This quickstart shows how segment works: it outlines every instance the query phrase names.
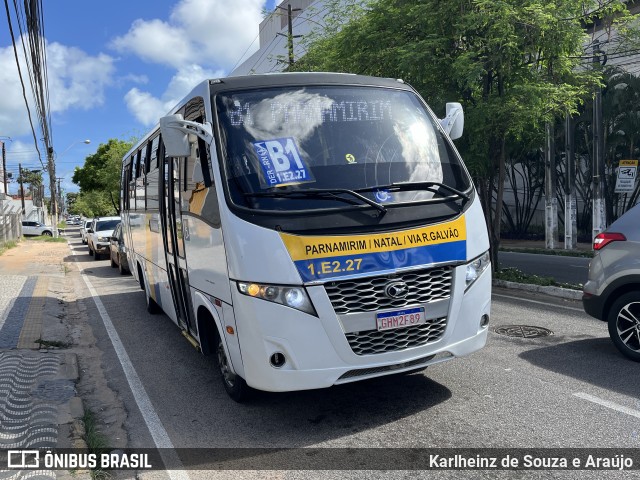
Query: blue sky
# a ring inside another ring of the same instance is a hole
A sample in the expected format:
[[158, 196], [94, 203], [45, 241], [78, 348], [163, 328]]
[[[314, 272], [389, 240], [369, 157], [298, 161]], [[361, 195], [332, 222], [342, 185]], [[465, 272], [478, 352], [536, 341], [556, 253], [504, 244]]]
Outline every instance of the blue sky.
[[[62, 183], [64, 191], [77, 191], [78, 187], [71, 183], [74, 167], [82, 165], [86, 156], [95, 152], [99, 145], [113, 138], [127, 140], [145, 133], [181, 98], [196, 84], [206, 78], [223, 76], [229, 73], [242, 57], [246, 58], [258, 48], [258, 27], [264, 8], [272, 10], [277, 0], [163, 0], [90, 2], [77, 0], [43, 1], [53, 142], [56, 155], [56, 176], [65, 178]], [[6, 142], [7, 156], [7, 170], [17, 176], [18, 162], [25, 168], [41, 168], [36, 151], [21, 90], [6, 18], [3, 12], [0, 27], [0, 138], [8, 136], [13, 140]], [[18, 193], [17, 183], [9, 183], [9, 193]], [[37, 138], [41, 136], [34, 117]], [[17, 25], [14, 18], [13, 28], [17, 35]], [[92, 142], [88, 145], [82, 142], [87, 139]], [[27, 82], [27, 96], [31, 97]]]

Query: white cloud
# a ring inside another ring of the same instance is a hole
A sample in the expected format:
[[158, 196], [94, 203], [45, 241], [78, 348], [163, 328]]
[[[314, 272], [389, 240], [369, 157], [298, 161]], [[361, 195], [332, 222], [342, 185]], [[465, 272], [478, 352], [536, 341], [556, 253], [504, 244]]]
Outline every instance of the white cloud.
[[[55, 42], [47, 45], [47, 68], [49, 92], [50, 113], [54, 115], [72, 108], [87, 110], [104, 103], [106, 87], [111, 84], [115, 69], [112, 57], [102, 54], [91, 56], [77, 48], [67, 47]], [[31, 132], [13, 50], [12, 46], [0, 49], [0, 120], [0, 135], [20, 136]], [[28, 72], [22, 56], [20, 54], [20, 66], [25, 83], [26, 92], [36, 133], [38, 132], [38, 119], [32, 104], [32, 95], [28, 77]]]
[[133, 115], [142, 123], [145, 125], [153, 125], [162, 114], [162, 112], [167, 110], [162, 101], [154, 97], [148, 92], [141, 91], [137, 88], [133, 88], [128, 91], [124, 98], [128, 108]]
[[[265, 0], [237, 0], [231, 4], [228, 0], [181, 0], [174, 9], [167, 23], [158, 19], [146, 20], [138, 19], [132, 25], [128, 33], [113, 40], [111, 46], [120, 52], [130, 52], [149, 62], [180, 68], [193, 64], [208, 65], [218, 68], [230, 69], [253, 41], [258, 33], [258, 25], [262, 19], [261, 10]], [[257, 49], [257, 41], [252, 44], [253, 50]]]
[[[0, 131], [0, 135], [9, 136], [18, 136], [29, 132], [30, 129], [27, 116], [25, 113], [25, 106], [12, 46], [5, 48], [0, 48], [0, 93]], [[28, 98], [30, 98], [30, 91], [28, 83], [25, 86]], [[23, 63], [21, 68], [23, 68], [23, 74], [26, 74]]]
[[148, 21], [139, 19], [134, 21], [128, 33], [113, 40], [111, 46], [120, 52], [131, 52], [146, 61], [157, 63], [173, 67], [177, 67], [184, 64], [193, 55], [191, 51], [192, 45], [181, 28], [175, 27], [156, 19]]
[[161, 98], [157, 98], [148, 92], [135, 88], [128, 91], [124, 98], [126, 104], [129, 110], [139, 122], [149, 127], [154, 125], [158, 122], [160, 117], [168, 113], [192, 88], [205, 79], [221, 77], [225, 73], [221, 70], [216, 71], [206, 70], [197, 65], [189, 65], [181, 69], [173, 76]]
[[114, 62], [112, 58], [104, 54], [99, 54], [93, 57], [74, 47], [67, 47], [57, 43], [53, 43], [47, 46], [47, 58], [49, 77], [50, 102], [52, 113], [66, 110], [73, 107], [87, 110], [103, 104], [105, 99], [105, 88], [112, 84], [112, 77], [115, 71]]

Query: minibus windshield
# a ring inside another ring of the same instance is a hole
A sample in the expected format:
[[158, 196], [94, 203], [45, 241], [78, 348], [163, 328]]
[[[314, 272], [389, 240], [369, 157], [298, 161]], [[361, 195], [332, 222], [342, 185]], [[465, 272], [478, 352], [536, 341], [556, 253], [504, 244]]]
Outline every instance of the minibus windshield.
[[433, 202], [467, 200], [472, 182], [448, 139], [440, 133], [435, 120], [415, 94], [406, 90], [361, 86], [306, 86], [269, 88], [219, 93], [216, 98], [226, 185], [231, 203], [257, 211], [314, 211], [324, 209], [375, 209], [383, 213], [390, 208]]

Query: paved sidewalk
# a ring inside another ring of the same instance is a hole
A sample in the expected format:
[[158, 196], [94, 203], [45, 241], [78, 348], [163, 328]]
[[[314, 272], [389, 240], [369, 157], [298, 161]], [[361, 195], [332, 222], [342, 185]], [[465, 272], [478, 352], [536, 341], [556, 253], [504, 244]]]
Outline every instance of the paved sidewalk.
[[[32, 241], [22, 241], [19, 245], [0, 256], [0, 449], [85, 448], [82, 418], [84, 411], [82, 402], [76, 392], [76, 382], [79, 376], [76, 354], [63, 351], [67, 341], [61, 324], [68, 311], [61, 294], [67, 289], [64, 258], [68, 252], [67, 244]], [[72, 478], [69, 471], [38, 471], [38, 478]], [[33, 477], [36, 471], [16, 471], [10, 470], [10, 477], [17, 479]], [[73, 478], [84, 478], [88, 472], [74, 472]]]

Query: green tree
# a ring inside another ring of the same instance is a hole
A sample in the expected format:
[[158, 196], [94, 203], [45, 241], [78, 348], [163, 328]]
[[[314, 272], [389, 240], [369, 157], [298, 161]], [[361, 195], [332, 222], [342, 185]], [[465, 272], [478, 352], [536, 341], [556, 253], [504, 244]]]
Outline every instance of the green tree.
[[99, 216], [119, 213], [120, 177], [122, 159], [126, 153], [132, 146], [134, 142], [110, 139], [107, 144], [101, 144], [95, 153], [86, 158], [83, 167], [76, 167], [72, 181], [80, 187], [80, 192], [75, 203], [75, 210], [87, 216]]
[[79, 193], [74, 192], [70, 192], [66, 194], [67, 207], [69, 214], [74, 215], [80, 215], [83, 213], [77, 210], [76, 204], [79, 194]]
[[43, 181], [43, 177], [42, 172], [38, 170], [32, 171], [33, 170], [22, 169], [21, 174], [18, 179], [18, 182], [28, 185], [28, 189], [32, 194], [42, 185]]
[[618, 15], [618, 22], [628, 18], [623, 1], [542, 0], [372, 0], [364, 3], [365, 7], [356, 11], [347, 25], [329, 30], [329, 35], [313, 38], [308, 47], [308, 54], [295, 65], [295, 70], [338, 71], [401, 78], [413, 85], [437, 112], [444, 112], [445, 101], [460, 101], [465, 109], [465, 134], [458, 142], [458, 147], [473, 175], [484, 208], [492, 246], [493, 266], [497, 268], [497, 251], [500, 243], [506, 163], [510, 145], [533, 132], [542, 135], [544, 124], [570, 112], [574, 112], [601, 79], [599, 71], [580, 67], [585, 60], [584, 47], [588, 40], [583, 27], [597, 17]]

